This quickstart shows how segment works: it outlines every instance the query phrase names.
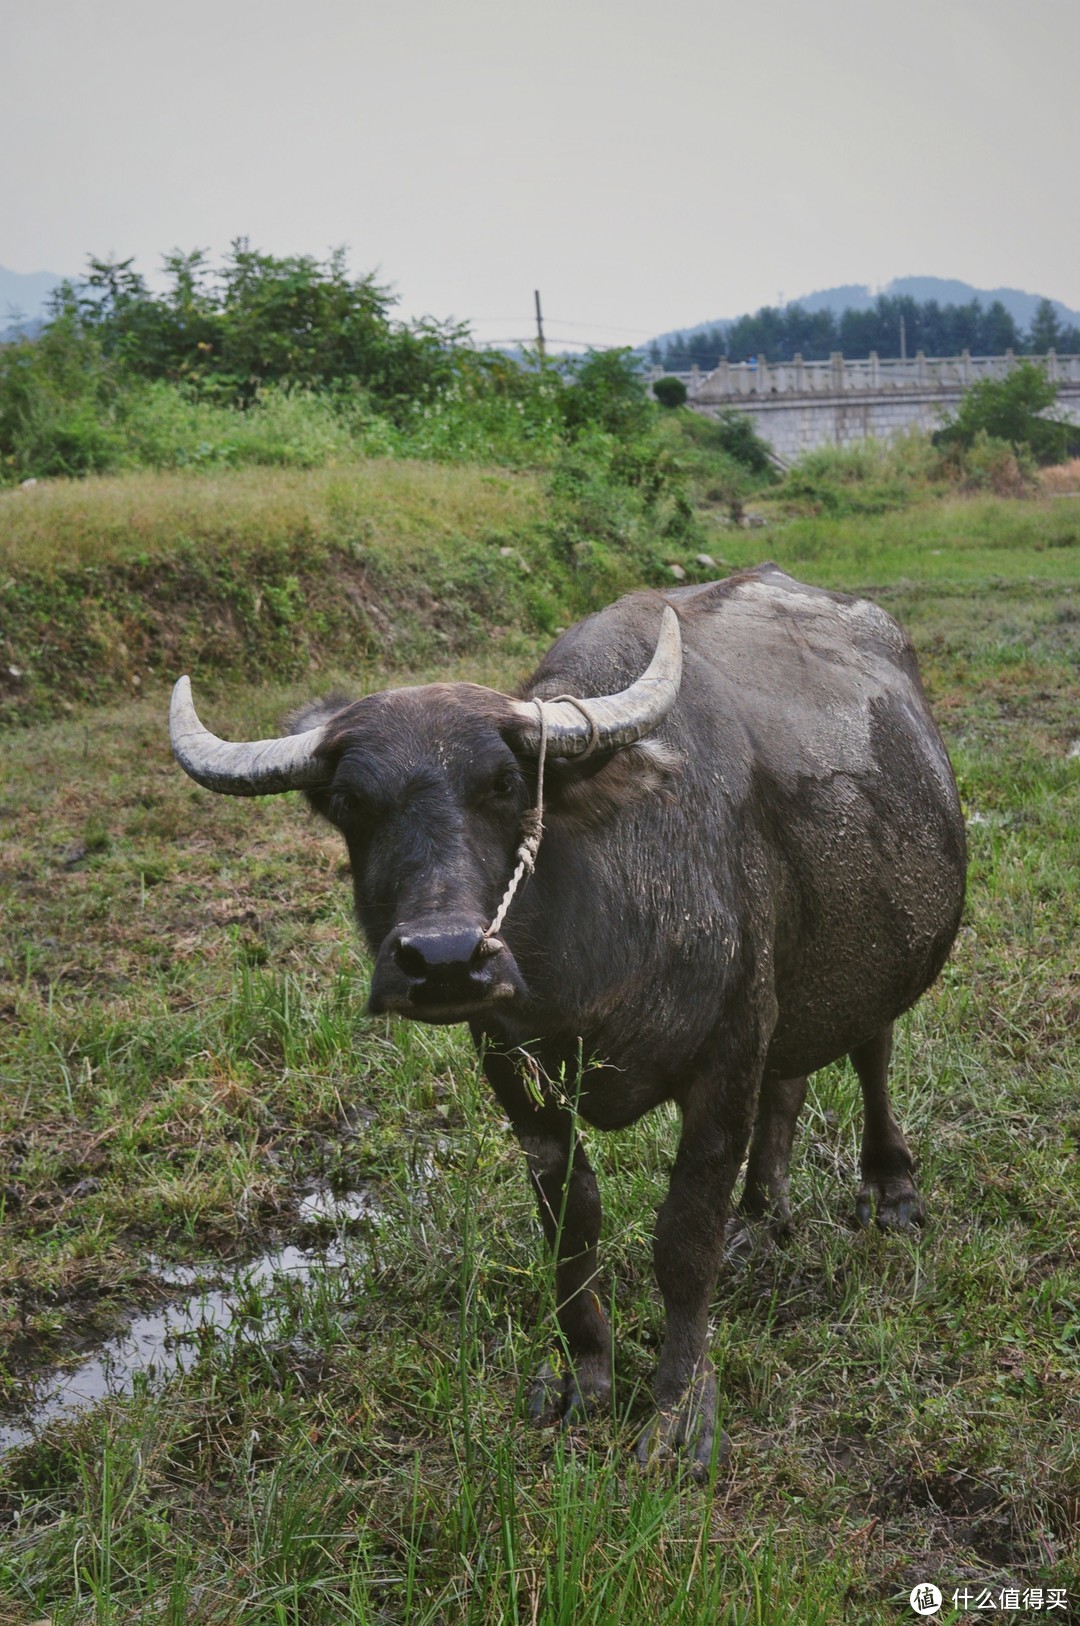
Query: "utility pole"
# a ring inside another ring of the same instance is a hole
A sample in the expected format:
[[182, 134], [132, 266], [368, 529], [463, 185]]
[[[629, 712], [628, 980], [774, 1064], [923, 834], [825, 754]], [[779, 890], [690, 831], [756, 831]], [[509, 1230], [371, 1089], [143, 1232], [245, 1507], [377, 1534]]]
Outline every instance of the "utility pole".
[[906, 332], [905, 319], [902, 314], [900, 317], [900, 359], [906, 362]]
[[540, 290], [534, 290], [537, 331], [537, 341], [538, 353], [542, 363], [546, 357], [545, 341], [543, 328]]

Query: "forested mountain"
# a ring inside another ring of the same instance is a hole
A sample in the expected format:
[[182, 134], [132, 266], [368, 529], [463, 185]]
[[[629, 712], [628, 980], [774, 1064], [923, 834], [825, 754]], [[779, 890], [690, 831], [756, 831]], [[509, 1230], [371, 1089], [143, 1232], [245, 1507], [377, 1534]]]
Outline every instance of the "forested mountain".
[[1080, 313], [1039, 296], [1008, 289], [978, 290], [964, 283], [932, 278], [905, 278], [875, 295], [865, 286], [849, 285], [823, 290], [782, 306], [765, 306], [752, 315], [702, 325], [681, 333], [663, 334], [642, 349], [649, 360], [677, 372], [695, 365], [712, 370], [722, 355], [737, 361], [755, 354], [777, 362], [801, 354], [805, 360], [823, 360], [836, 350], [850, 357], [864, 357], [874, 350], [883, 358], [924, 351], [927, 355], [955, 355], [966, 349], [973, 355], [1003, 354], [1004, 350], [1040, 354], [1053, 347], [1062, 353], [1080, 353]]

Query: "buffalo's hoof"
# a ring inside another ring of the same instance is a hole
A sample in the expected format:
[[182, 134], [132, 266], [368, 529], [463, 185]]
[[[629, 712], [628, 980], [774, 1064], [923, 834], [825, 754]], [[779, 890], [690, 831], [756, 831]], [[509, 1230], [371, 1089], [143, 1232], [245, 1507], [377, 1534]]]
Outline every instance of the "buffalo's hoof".
[[859, 1227], [868, 1228], [874, 1219], [881, 1230], [908, 1230], [922, 1226], [926, 1213], [920, 1195], [909, 1175], [865, 1179], [856, 1199], [855, 1218]]
[[715, 1415], [717, 1394], [716, 1381], [712, 1373], [705, 1373], [696, 1379], [679, 1405], [671, 1410], [659, 1409], [637, 1441], [635, 1454], [640, 1466], [651, 1469], [674, 1463], [686, 1464], [696, 1478], [706, 1478], [713, 1468], [725, 1464], [730, 1455], [730, 1439], [724, 1430], [717, 1428]]
[[769, 1256], [775, 1251], [779, 1243], [786, 1240], [790, 1233], [789, 1216], [759, 1215], [737, 1211], [726, 1221], [724, 1243], [724, 1258], [727, 1265], [734, 1270], [746, 1269], [751, 1263]]
[[610, 1405], [611, 1387], [610, 1359], [604, 1356], [582, 1358], [575, 1367], [559, 1371], [548, 1361], [543, 1364], [532, 1380], [527, 1405], [529, 1419], [538, 1426], [562, 1425], [569, 1428]]

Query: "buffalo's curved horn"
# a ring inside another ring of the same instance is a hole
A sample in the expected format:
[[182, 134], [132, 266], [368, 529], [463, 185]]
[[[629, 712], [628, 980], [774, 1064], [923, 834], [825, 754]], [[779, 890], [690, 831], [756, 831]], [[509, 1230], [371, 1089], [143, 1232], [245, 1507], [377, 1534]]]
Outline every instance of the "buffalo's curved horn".
[[174, 686], [170, 709], [170, 735], [173, 752], [181, 766], [196, 782], [210, 790], [232, 795], [253, 796], [327, 784], [329, 778], [326, 764], [318, 759], [318, 749], [325, 732], [325, 724], [294, 735], [251, 742], [228, 743], [209, 732], [200, 721], [192, 703], [190, 679], [183, 675]]
[[[678, 618], [671, 606], [665, 606], [655, 651], [647, 669], [632, 685], [615, 695], [582, 697], [580, 704], [564, 700], [541, 701], [547, 730], [547, 749], [555, 756], [576, 756], [593, 749], [609, 749], [634, 743], [654, 730], [673, 705], [679, 693], [682, 664], [682, 646]], [[524, 725], [519, 736], [520, 747], [527, 753], [540, 752], [540, 726], [535, 702], [519, 702], [515, 707]]]

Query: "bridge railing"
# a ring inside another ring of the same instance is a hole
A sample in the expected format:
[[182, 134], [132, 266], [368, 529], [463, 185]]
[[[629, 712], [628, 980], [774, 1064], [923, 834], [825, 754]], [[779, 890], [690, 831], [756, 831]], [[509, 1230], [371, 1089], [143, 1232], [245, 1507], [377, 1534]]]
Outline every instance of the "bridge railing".
[[653, 367], [648, 374], [650, 384], [662, 376], [677, 376], [686, 384], [690, 400], [717, 401], [755, 397], [954, 392], [958, 394], [985, 378], [1001, 378], [1022, 361], [1031, 359], [1043, 366], [1052, 382], [1080, 385], [1080, 355], [1058, 355], [1052, 350], [1042, 357], [1018, 357], [1009, 350], [1004, 356], [974, 357], [965, 350], [957, 357], [932, 358], [919, 351], [912, 359], [881, 358], [873, 352], [863, 360], [848, 359], [837, 351], [826, 361], [805, 361], [797, 354], [792, 361], [771, 363], [760, 357], [737, 362], [722, 360], [716, 370], [704, 374], [698, 369], [666, 375], [661, 367]]

